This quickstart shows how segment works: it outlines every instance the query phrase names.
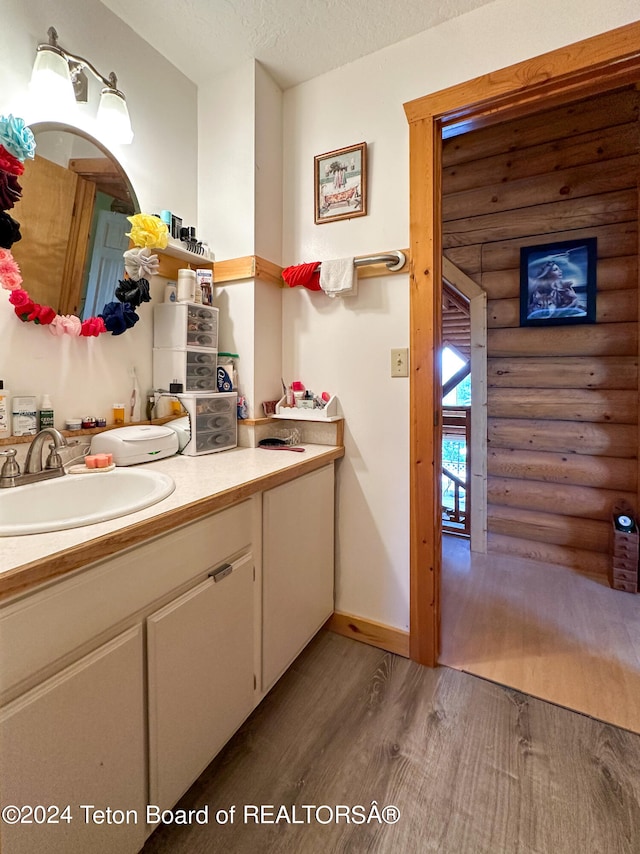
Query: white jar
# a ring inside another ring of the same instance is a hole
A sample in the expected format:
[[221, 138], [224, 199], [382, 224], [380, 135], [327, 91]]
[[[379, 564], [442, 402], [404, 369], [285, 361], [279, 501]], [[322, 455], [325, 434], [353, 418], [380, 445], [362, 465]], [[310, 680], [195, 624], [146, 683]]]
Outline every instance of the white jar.
[[178, 269], [177, 292], [177, 302], [195, 302], [196, 278], [196, 274], [194, 270], [188, 269]]

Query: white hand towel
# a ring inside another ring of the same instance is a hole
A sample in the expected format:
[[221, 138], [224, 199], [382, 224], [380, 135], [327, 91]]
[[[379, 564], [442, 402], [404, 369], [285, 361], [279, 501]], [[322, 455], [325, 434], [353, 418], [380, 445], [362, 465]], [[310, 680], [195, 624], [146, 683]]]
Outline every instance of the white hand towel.
[[357, 269], [354, 265], [354, 257], [325, 261], [320, 264], [320, 285], [322, 289], [329, 297], [342, 296], [353, 296], [357, 294]]

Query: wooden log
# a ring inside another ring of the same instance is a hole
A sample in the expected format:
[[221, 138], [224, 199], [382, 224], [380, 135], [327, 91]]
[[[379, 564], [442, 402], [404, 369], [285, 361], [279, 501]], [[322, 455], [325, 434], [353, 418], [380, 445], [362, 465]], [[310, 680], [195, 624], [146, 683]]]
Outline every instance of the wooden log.
[[451, 194], [443, 198], [443, 221], [448, 222], [466, 218], [517, 210], [526, 207], [538, 206], [566, 199], [585, 199], [631, 188], [635, 190], [639, 160], [637, 153], [601, 163], [591, 163], [545, 174], [539, 173], [527, 178], [499, 183], [497, 174], [495, 183], [474, 189]]
[[467, 217], [443, 222], [443, 248], [524, 238], [533, 234], [544, 236], [544, 240], [537, 240], [541, 243], [551, 239], [548, 235], [553, 235], [553, 239], [557, 240], [557, 233], [568, 230], [590, 228], [616, 223], [635, 221], [637, 216], [637, 191], [633, 189], [606, 193], [596, 196], [552, 202], [501, 213]]
[[[638, 261], [636, 255], [611, 258], [599, 258], [597, 264], [597, 292], [631, 289], [635, 290], [638, 286]], [[520, 268], [505, 270], [489, 271], [482, 274], [481, 285], [489, 299], [507, 299], [519, 297], [520, 289]]]
[[488, 548], [488, 553], [509, 555], [556, 565], [567, 566], [585, 575], [606, 576], [608, 571], [611, 559], [608, 555], [597, 552], [563, 546], [522, 538], [506, 536], [498, 533], [490, 533], [487, 538]]
[[487, 463], [487, 471], [489, 475], [527, 480], [618, 490], [630, 492], [636, 491], [638, 482], [637, 467], [629, 464], [627, 459], [621, 458], [554, 453], [546, 451], [492, 448], [488, 448]]
[[570, 516], [560, 516], [548, 513], [518, 509], [496, 505], [489, 505], [487, 509], [487, 525], [490, 532], [515, 537], [609, 554], [610, 549], [611, 525], [609, 521], [592, 520]]
[[[621, 222], [598, 226], [594, 223], [566, 231], [561, 231], [552, 235], [555, 242], [596, 236], [598, 259], [625, 256], [638, 256], [638, 228], [635, 220]], [[482, 247], [482, 268], [483, 272], [520, 268], [520, 247], [549, 242], [546, 233], [533, 232], [516, 240], [497, 241], [493, 244]], [[452, 250], [447, 250], [446, 254], [449, 255]], [[467, 247], [468, 252], [474, 247]], [[460, 248], [455, 252], [462, 252]]]
[[538, 388], [627, 389], [636, 389], [638, 384], [638, 358], [633, 356], [619, 357], [573, 357], [489, 358], [487, 365], [488, 387], [517, 388]]
[[[637, 320], [638, 310], [638, 295], [636, 290], [621, 290], [601, 293], [597, 295], [596, 304], [596, 318], [598, 323], [616, 323]], [[487, 308], [487, 328], [509, 328], [520, 327], [520, 298], [514, 299], [493, 299], [488, 301]]]
[[570, 356], [591, 356], [598, 355], [621, 356], [635, 356], [638, 351], [638, 331], [636, 322], [605, 325], [585, 325], [550, 327], [528, 327], [517, 332], [511, 329], [489, 329], [487, 335], [488, 357]]
[[481, 246], [461, 246], [448, 249], [445, 254], [447, 258], [475, 282], [480, 284], [481, 264]]
[[570, 103], [542, 113], [530, 114], [512, 121], [495, 124], [444, 141], [442, 149], [442, 160], [444, 167], [448, 168], [456, 164], [506, 152], [520, 151], [535, 145], [556, 139], [562, 140], [605, 128], [635, 122], [638, 117], [638, 93], [632, 89], [590, 98], [576, 103]]
[[525, 449], [582, 455], [589, 455], [635, 459], [638, 453], [637, 426], [605, 423], [593, 424], [581, 422], [561, 422], [538, 419], [500, 419], [492, 418], [488, 420], [487, 431], [488, 446], [492, 448]]
[[487, 391], [487, 406], [488, 416], [495, 418], [537, 418], [553, 420], [587, 422], [599, 422], [623, 424], [638, 424], [638, 396], [636, 391], [621, 390], [561, 389], [531, 389], [493, 388]]
[[467, 162], [463, 165], [446, 166], [443, 171], [443, 193], [446, 197], [451, 194], [522, 179], [537, 175], [556, 173], [571, 167], [610, 160], [628, 155], [637, 154], [638, 133], [637, 122], [543, 143], [517, 152], [508, 152]]
[[636, 493], [617, 490], [596, 489], [589, 487], [521, 480], [489, 476], [487, 483], [487, 503], [536, 511], [551, 512], [555, 515], [574, 516], [605, 521], [609, 521], [614, 506], [622, 499], [627, 501], [632, 507], [636, 507]]

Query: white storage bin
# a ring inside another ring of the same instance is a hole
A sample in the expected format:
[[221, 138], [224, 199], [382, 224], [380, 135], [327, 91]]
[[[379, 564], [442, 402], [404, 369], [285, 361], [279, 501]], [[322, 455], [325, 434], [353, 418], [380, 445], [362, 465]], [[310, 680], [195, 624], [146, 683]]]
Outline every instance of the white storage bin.
[[154, 348], [203, 348], [217, 350], [218, 346], [218, 322], [219, 308], [193, 303], [162, 303], [154, 306]]
[[196, 455], [226, 450], [237, 446], [237, 393], [217, 393], [208, 395], [182, 394], [178, 396], [189, 416], [190, 440], [181, 452], [187, 455]]
[[153, 382], [154, 388], [168, 390], [170, 383], [177, 382], [182, 384], [185, 392], [217, 392], [217, 354], [216, 350], [178, 349], [169, 349], [153, 348]]

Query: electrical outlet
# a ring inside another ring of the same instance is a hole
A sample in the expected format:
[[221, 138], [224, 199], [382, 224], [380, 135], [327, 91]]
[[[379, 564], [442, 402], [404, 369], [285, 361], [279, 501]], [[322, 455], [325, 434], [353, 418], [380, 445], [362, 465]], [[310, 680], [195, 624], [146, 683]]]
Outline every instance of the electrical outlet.
[[391, 349], [391, 377], [408, 377], [408, 349], [406, 348]]

